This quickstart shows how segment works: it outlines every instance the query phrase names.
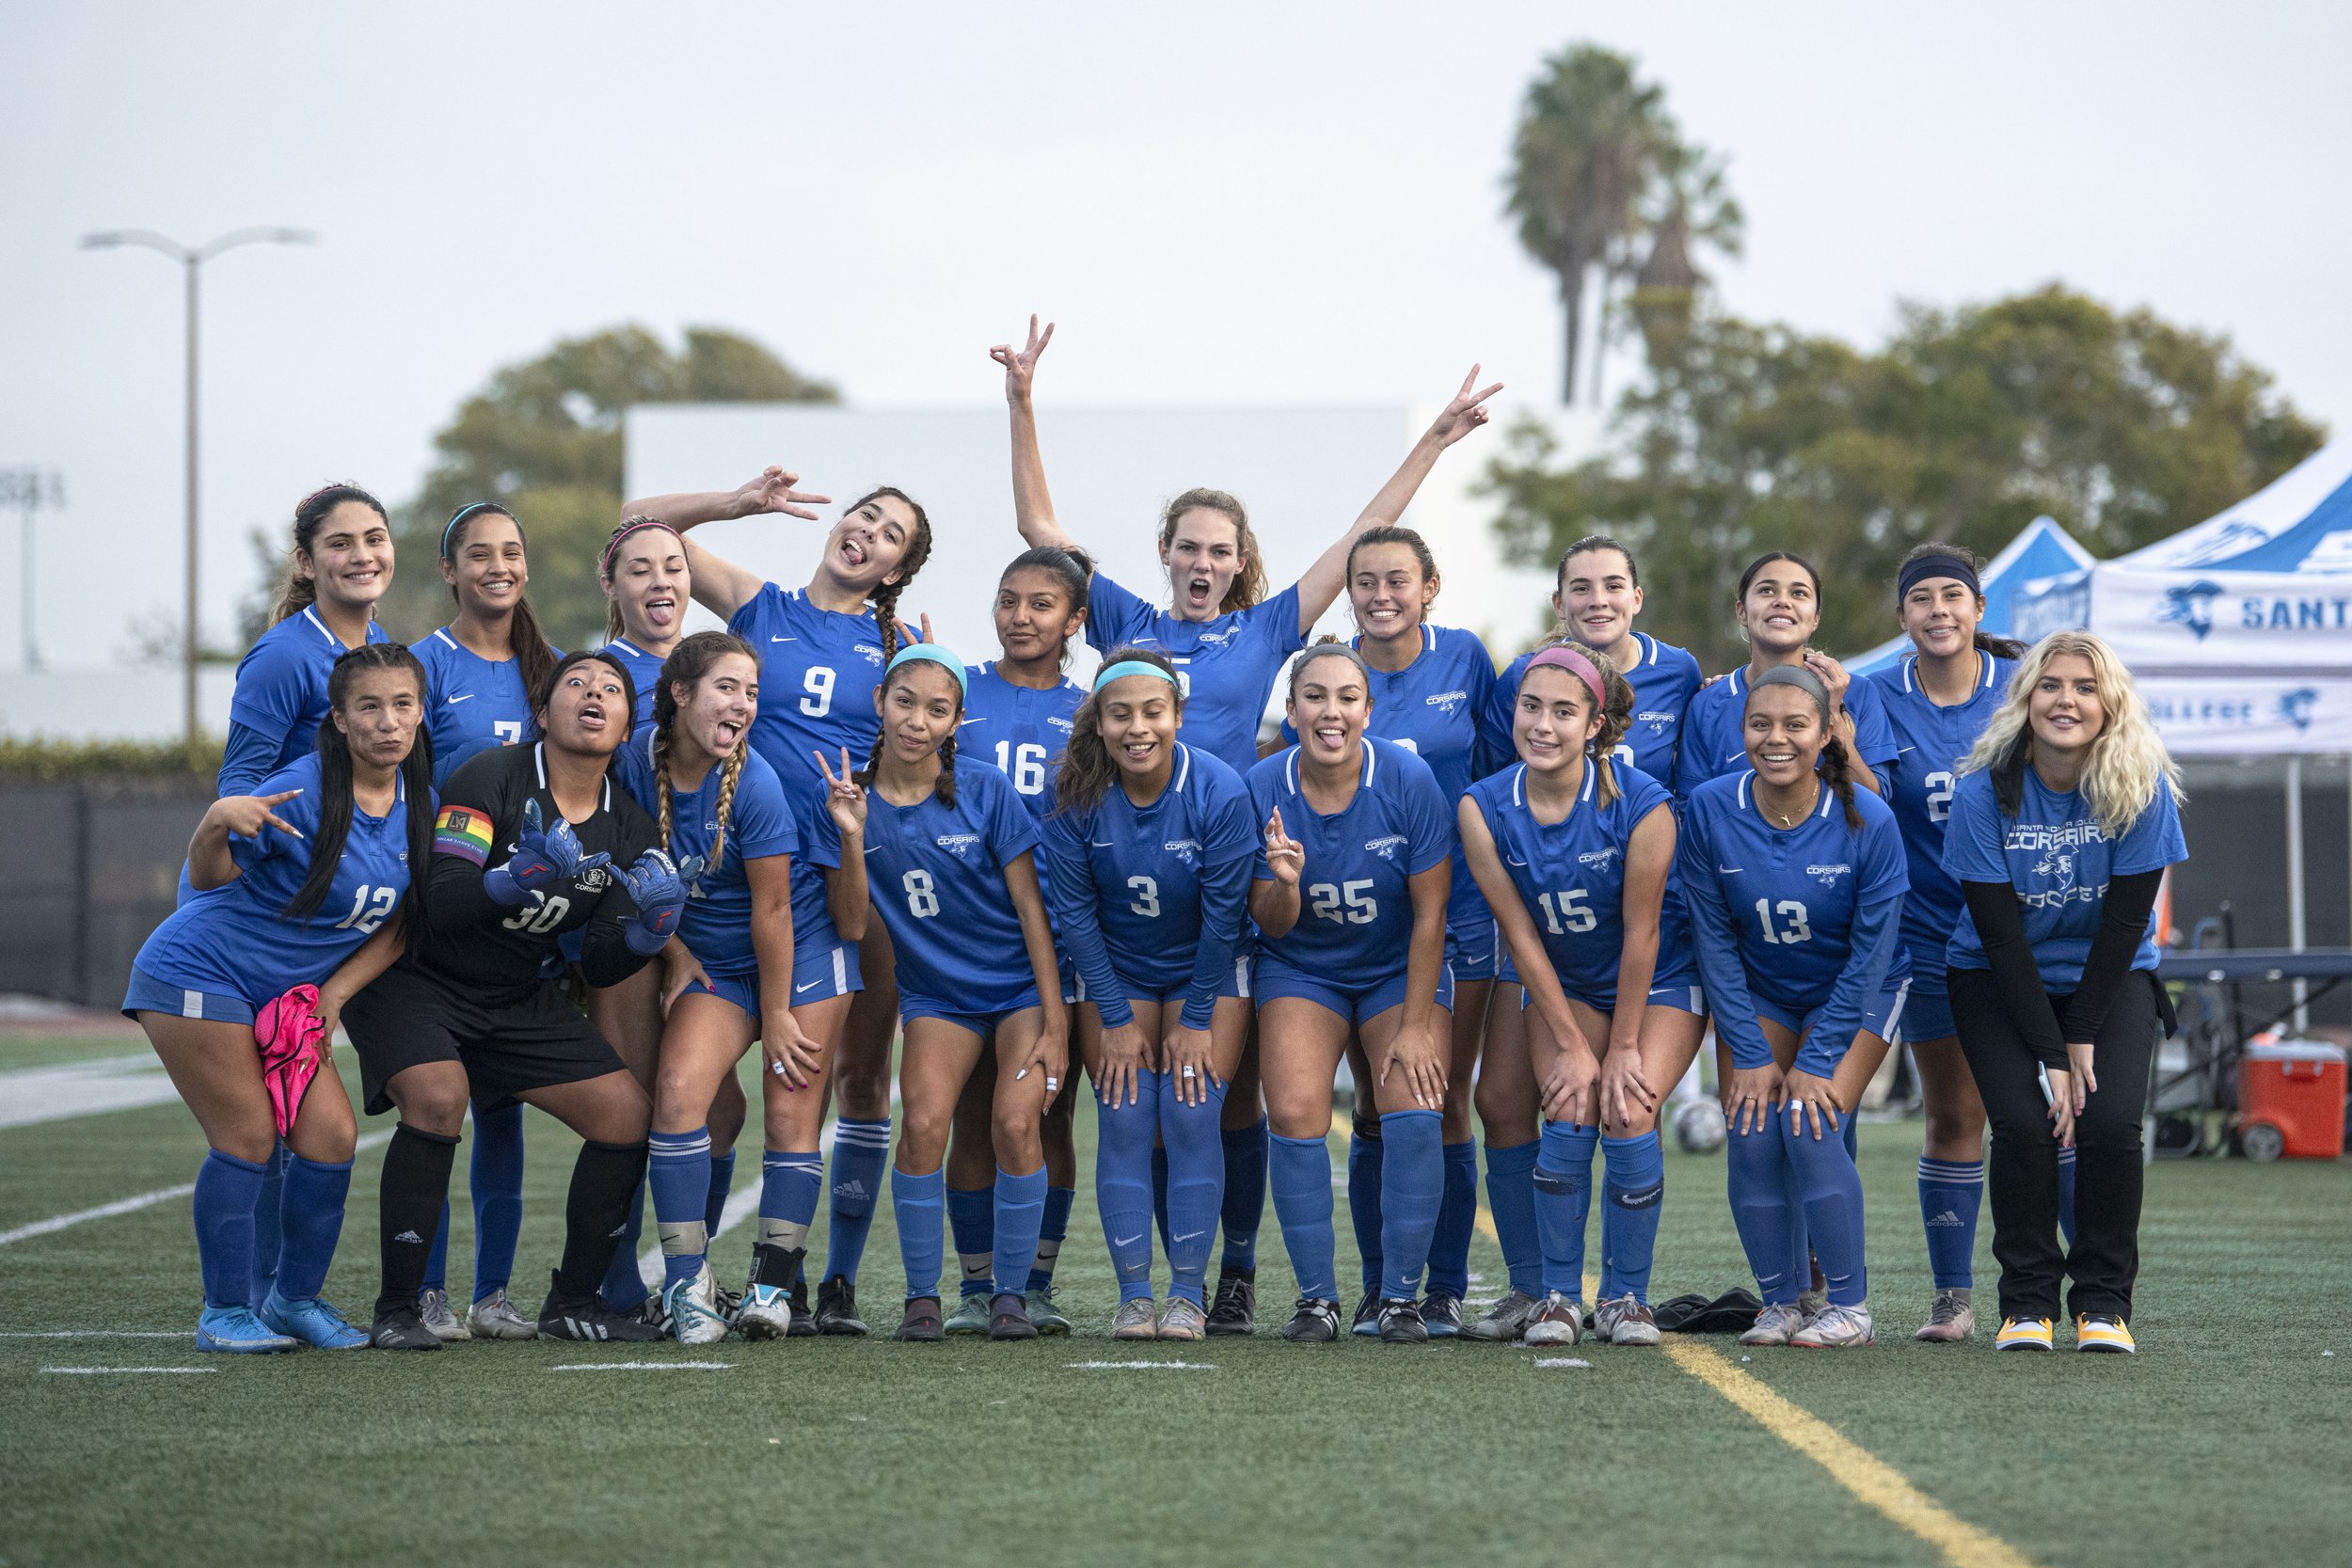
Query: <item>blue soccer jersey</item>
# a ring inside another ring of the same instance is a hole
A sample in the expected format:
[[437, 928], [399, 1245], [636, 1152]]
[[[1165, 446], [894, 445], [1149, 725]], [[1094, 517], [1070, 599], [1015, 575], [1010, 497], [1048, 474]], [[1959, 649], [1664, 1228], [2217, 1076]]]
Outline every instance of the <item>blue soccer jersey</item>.
[[[668, 852], [675, 863], [701, 856], [707, 866], [691, 889], [679, 924], [679, 935], [697, 960], [713, 977], [756, 974], [759, 963], [752, 933], [754, 900], [744, 862], [776, 856], [798, 856], [801, 843], [794, 817], [773, 769], [755, 752], [746, 755], [729, 805], [722, 861], [710, 864], [710, 844], [719, 832], [719, 803], [723, 785], [723, 768], [715, 765], [693, 792], [672, 789]], [[633, 800], [659, 825], [661, 817], [652, 751], [651, 733], [632, 740], [617, 756], [613, 774]], [[793, 882], [796, 942], [799, 936], [799, 880]]]
[[[1698, 786], [1710, 780], [1744, 772], [1749, 767], [1744, 747], [1743, 720], [1750, 681], [1745, 666], [1694, 693], [1686, 709], [1672, 785], [1678, 800], [1688, 800]], [[1879, 687], [1867, 679], [1856, 679], [1850, 683], [1843, 701], [1853, 719], [1859, 765], [1868, 767], [1883, 779], [1898, 752], [1883, 705]]]
[[229, 848], [241, 875], [220, 888], [194, 895], [152, 933], [135, 958], [139, 972], [182, 990], [234, 994], [258, 1006], [298, 985], [322, 983], [393, 913], [409, 883], [407, 812], [433, 810], [431, 801], [410, 802], [403, 782], [393, 810], [379, 818], [356, 810], [334, 879], [315, 912], [300, 919], [279, 913], [309, 879], [322, 805], [321, 759], [312, 753], [261, 782], [255, 793], [303, 792], [273, 809], [304, 836], [296, 839], [267, 826], [256, 838], [230, 837]]
[[[1861, 911], [1905, 891], [1907, 879], [1900, 835], [1891, 807], [1866, 790], [1853, 791], [1861, 827], [1849, 828], [1839, 797], [1824, 784], [1814, 812], [1792, 829], [1769, 824], [1755, 800], [1753, 771], [1703, 783], [1684, 802], [1677, 850], [1677, 879], [1703, 958], [1710, 944], [1734, 956], [1753, 1001], [1789, 1016], [1802, 1016], [1828, 1006], [1855, 958], [1854, 930]], [[1744, 1066], [1762, 1040], [1750, 1019], [1734, 1016], [1710, 969], [1706, 977], [1718, 1025]], [[1852, 1019], [1824, 1020], [1821, 1034], [1846, 1033], [1831, 1048], [1840, 1054], [1870, 997], [1852, 995], [1838, 999], [1851, 1006]], [[1899, 949], [1881, 978], [1900, 979], [1910, 972]]]
[[[347, 650], [311, 606], [267, 628], [239, 662], [230, 713], [231, 730], [215, 790], [219, 796], [256, 794], [259, 782], [315, 750], [318, 729], [329, 715], [328, 683], [334, 662]], [[381, 626], [371, 619], [365, 640], [369, 644], [392, 641]]]
[[[1989, 771], [1964, 774], [1953, 795], [1942, 868], [1958, 882], [2008, 882], [2019, 895], [2025, 930], [2047, 992], [2069, 994], [2079, 987], [2111, 878], [2155, 871], [2185, 861], [2187, 852], [2175, 797], [2168, 782], [2159, 781], [2156, 796], [2121, 837], [2110, 838], [2080, 791], [2049, 791], [2030, 766], [2024, 768], [2019, 813], [2012, 818], [2002, 814]], [[1972, 918], [1963, 907], [1947, 952], [1949, 968], [1980, 970], [1991, 968]], [[2134, 970], [2155, 968], [2153, 914], [2132, 961]]]
[[1247, 930], [1247, 893], [1261, 843], [1248, 792], [1239, 776], [1208, 752], [1178, 743], [1168, 783], [1155, 800], [1138, 807], [1116, 782], [1093, 808], [1048, 816], [1042, 828], [1057, 926], [1091, 999], [1112, 1027], [1131, 1020], [1128, 996], [1164, 999], [1183, 992], [1184, 1025], [1205, 1030]]
[[1963, 909], [1959, 885], [1942, 866], [1946, 827], [1962, 762], [2002, 703], [2015, 662], [1979, 653], [1977, 680], [1967, 702], [1942, 707], [1931, 700], [1915, 676], [1915, 656], [1906, 656], [1898, 665], [1862, 677], [1876, 688], [1897, 745], [1895, 761], [1883, 772], [1905, 847], [1909, 885], [1903, 914], [1903, 936], [1916, 976], [1941, 992], [1945, 951]]
[[1054, 782], [1069, 742], [1074, 716], [1088, 692], [1066, 676], [1055, 687], [1043, 689], [1017, 685], [1002, 676], [993, 661], [966, 669], [968, 686], [958, 740], [958, 760], [988, 761], [1006, 776], [1032, 817], [1042, 819], [1054, 805]]
[[815, 757], [820, 752], [837, 768], [840, 750], [848, 748], [853, 768], [865, 767], [881, 726], [873, 697], [884, 673], [885, 659], [879, 623], [870, 610], [852, 614], [819, 610], [802, 590], [786, 591], [770, 582], [735, 612], [726, 628], [752, 645], [761, 659], [761, 696], [751, 736], [755, 748], [771, 764], [805, 825], [808, 803], [822, 800], [825, 786]]
[[1019, 918], [1009, 895], [1004, 868], [1039, 846], [1039, 831], [1009, 781], [992, 767], [960, 760], [954, 773], [957, 801], [950, 807], [934, 793], [914, 806], [898, 807], [869, 789], [866, 856], [871, 896], [892, 937], [903, 1012], [930, 1008], [960, 1014], [995, 1013], [1037, 1004], [1037, 986]]
[[[1366, 735], [1359, 787], [1346, 808], [1327, 816], [1310, 807], [1300, 788], [1300, 752], [1295, 746], [1260, 761], [1248, 776], [1253, 823], [1261, 827], [1279, 808], [1285, 833], [1303, 848], [1299, 918], [1282, 938], [1260, 938], [1262, 955], [1353, 990], [1366, 990], [1406, 971], [1414, 919], [1408, 879], [1449, 861], [1456, 839], [1446, 800], [1427, 764], [1404, 746]], [[1253, 874], [1257, 880], [1274, 879], [1262, 851]]]
[[412, 650], [427, 672], [426, 714], [433, 747], [434, 779], [437, 790], [461, 764], [484, 750], [537, 738], [537, 725], [518, 659], [490, 660], [465, 648], [445, 626], [414, 645]]
[[642, 734], [652, 721], [657, 687], [665, 657], [644, 651], [624, 637], [615, 637], [605, 642], [599, 652], [616, 661], [629, 674], [636, 694], [633, 734]]
[[1105, 654], [1121, 645], [1143, 645], [1166, 654], [1177, 670], [1185, 703], [1182, 731], [1190, 744], [1217, 757], [1245, 777], [1258, 761], [1257, 738], [1265, 705], [1286, 657], [1305, 645], [1296, 584], [1257, 605], [1203, 622], [1188, 622], [1151, 606], [1098, 572], [1090, 578], [1087, 634], [1089, 645]]
[[1580, 797], [1568, 816], [1556, 824], [1540, 824], [1527, 807], [1522, 762], [1476, 784], [1467, 792], [1494, 840], [1497, 852], [1533, 922], [1564, 990], [1602, 1012], [1614, 1011], [1617, 973], [1624, 947], [1624, 889], [1627, 857], [1634, 830], [1661, 807], [1672, 810], [1665, 787], [1638, 768], [1615, 768], [1618, 799], [1604, 807], [1597, 800], [1598, 768], [1587, 765]]
[[[1704, 679], [1695, 657], [1687, 651], [1637, 632], [1632, 635], [1638, 657], [1623, 673], [1634, 691], [1634, 703], [1628, 728], [1613, 755], [1616, 760], [1662, 783], [1673, 779], [1686, 710]], [[1515, 752], [1512, 736], [1518, 691], [1534, 651], [1517, 657], [1491, 689], [1487, 722], [1499, 736], [1501, 756], [1506, 761]]]

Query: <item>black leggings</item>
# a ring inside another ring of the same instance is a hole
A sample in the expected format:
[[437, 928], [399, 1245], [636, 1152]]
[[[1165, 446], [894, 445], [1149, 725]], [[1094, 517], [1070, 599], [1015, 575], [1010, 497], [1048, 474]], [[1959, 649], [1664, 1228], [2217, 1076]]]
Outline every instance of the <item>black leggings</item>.
[[[2156, 982], [2152, 972], [2136, 972], [2123, 978], [2093, 1045], [2097, 1089], [2076, 1122], [2075, 1241], [2070, 1253], [2058, 1242], [2058, 1146], [2038, 1074], [2039, 1062], [2008, 1014], [1998, 983], [1989, 970], [1948, 971], [1948, 993], [1960, 1040], [1985, 1106], [1993, 1134], [1988, 1168], [2002, 1316], [2026, 1320], [2058, 1317], [2061, 1281], [2072, 1275], [2071, 1312], [2128, 1317], [2138, 1261], [2137, 1236], [2143, 1192], [2142, 1122], [2158, 1023]], [[2056, 994], [2047, 1000], [2061, 1021], [2072, 996]]]

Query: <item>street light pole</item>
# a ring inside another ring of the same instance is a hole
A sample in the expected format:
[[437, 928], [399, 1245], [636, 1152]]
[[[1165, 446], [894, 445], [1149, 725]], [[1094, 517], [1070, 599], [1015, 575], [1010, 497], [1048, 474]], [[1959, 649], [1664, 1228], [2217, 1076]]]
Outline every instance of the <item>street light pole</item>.
[[28, 673], [40, 668], [43, 661], [37, 632], [37, 516], [43, 510], [61, 510], [64, 504], [64, 486], [61, 474], [29, 467], [16, 470], [0, 470], [0, 507], [13, 507], [21, 513], [21, 610], [24, 667]]
[[183, 653], [183, 697], [184, 736], [192, 747], [199, 737], [198, 674], [200, 654], [199, 613], [199, 277], [203, 263], [230, 249], [251, 244], [310, 245], [316, 235], [301, 230], [259, 228], [235, 230], [193, 248], [158, 233], [145, 230], [103, 231], [86, 235], [81, 243], [85, 250], [131, 245], [154, 249], [182, 264], [184, 276], [185, 356], [184, 552]]

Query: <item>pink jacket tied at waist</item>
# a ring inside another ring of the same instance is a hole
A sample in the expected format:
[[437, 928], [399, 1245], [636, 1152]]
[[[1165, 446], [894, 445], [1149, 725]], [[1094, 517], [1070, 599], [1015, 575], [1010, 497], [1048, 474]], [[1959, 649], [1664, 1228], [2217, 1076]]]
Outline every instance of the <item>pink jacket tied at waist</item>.
[[306, 984], [294, 988], [258, 1009], [253, 1029], [261, 1053], [262, 1072], [278, 1135], [284, 1136], [293, 1126], [310, 1085], [322, 1065], [325, 1029], [315, 1011], [321, 996], [315, 986]]

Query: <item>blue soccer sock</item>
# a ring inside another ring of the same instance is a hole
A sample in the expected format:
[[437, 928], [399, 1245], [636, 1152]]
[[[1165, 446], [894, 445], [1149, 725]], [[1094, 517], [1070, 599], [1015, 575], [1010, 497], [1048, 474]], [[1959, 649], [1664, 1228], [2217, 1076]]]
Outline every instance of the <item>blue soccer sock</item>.
[[822, 1155], [813, 1150], [793, 1151], [764, 1149], [758, 1219], [758, 1244], [796, 1251], [805, 1249], [824, 1181]]
[[2059, 1199], [2058, 1225], [2061, 1235], [2070, 1251], [2074, 1244], [2075, 1232], [2076, 1148], [2062, 1145], [2057, 1151]]
[[1447, 1185], [1441, 1114], [1436, 1110], [1415, 1109], [1382, 1115], [1382, 1272], [1379, 1287], [1382, 1299], [1414, 1299], [1422, 1286]]
[[[1329, 1148], [1324, 1137], [1296, 1139], [1272, 1135], [1269, 1170], [1274, 1205], [1286, 1249], [1302, 1296], [1336, 1302], [1337, 1298]], [[1232, 1181], [1232, 1132], [1224, 1132], [1228, 1182]], [[1231, 1266], [1231, 1234], [1228, 1230], [1228, 1266]], [[1230, 1225], [1230, 1188], [1226, 1209]]]
[[1937, 1290], [1969, 1289], [1973, 1279], [1973, 1259], [1985, 1173], [1984, 1163], [1942, 1161], [1923, 1156], [1917, 1165], [1917, 1190], [1933, 1284]]
[[608, 1309], [624, 1314], [636, 1309], [650, 1294], [641, 1273], [638, 1251], [642, 1236], [647, 1187], [643, 1178], [631, 1201], [623, 1236], [619, 1238], [598, 1295]]
[[256, 1207], [264, 1189], [268, 1161], [253, 1164], [213, 1148], [199, 1167], [193, 1196], [193, 1213], [207, 1309], [251, 1306], [248, 1294], [255, 1283]]
[[289, 1160], [284, 1183], [281, 1253], [277, 1273], [277, 1291], [282, 1299], [292, 1301], [314, 1298], [321, 1292], [339, 1241], [351, 1178], [352, 1163], [326, 1164], [312, 1162], [296, 1155]]
[[1630, 1293], [1639, 1301], [1646, 1303], [1657, 1233], [1661, 1217], [1664, 1179], [1662, 1149], [1657, 1130], [1634, 1138], [1601, 1138], [1604, 1169], [1601, 1234], [1603, 1255], [1599, 1293], [1604, 1301]]
[[1076, 1196], [1075, 1188], [1049, 1186], [1046, 1191], [1036, 1256], [1026, 1287], [1030, 1291], [1040, 1291], [1050, 1287], [1060, 1248], [1067, 1237], [1069, 1216]]
[[[254, 1200], [250, 1302], [257, 1307], [264, 1301], [275, 1283], [282, 1244], [283, 1180], [292, 1151], [281, 1141], [275, 1145], [271, 1154], [262, 1166], [262, 1187]], [[2066, 1210], [2071, 1218], [2071, 1201]]]
[[1160, 1161], [1167, 1173], [1164, 1194], [1166, 1245], [1170, 1270], [1170, 1293], [1206, 1308], [1206, 1274], [1224, 1191], [1226, 1169], [1219, 1125], [1225, 1088], [1213, 1085], [1200, 1104], [1182, 1104], [1162, 1074], [1159, 1104]]
[[1867, 1299], [1867, 1278], [1864, 1239], [1863, 1196], [1859, 1175], [1843, 1141], [1834, 1136], [1816, 1139], [1808, 1130], [1791, 1131], [1786, 1121], [1780, 1121], [1788, 1163], [1797, 1175], [1813, 1255], [1820, 1262], [1831, 1305], [1860, 1306]]
[[[1173, 1254], [1170, 1227], [1169, 1201], [1170, 1164], [1168, 1151], [1165, 1147], [1155, 1146], [1151, 1157], [1151, 1176], [1152, 1186], [1154, 1217], [1164, 1251]], [[1222, 1166], [1220, 1162], [1219, 1189], [1222, 1192]]]
[[1542, 1286], [1581, 1302], [1585, 1239], [1592, 1192], [1592, 1167], [1600, 1136], [1597, 1127], [1549, 1121], [1544, 1128], [1532, 1180], [1542, 1254]]
[[475, 1217], [475, 1262], [471, 1299], [481, 1301], [510, 1283], [521, 1227], [524, 1169], [523, 1106], [519, 1101], [492, 1112], [474, 1112], [475, 1133], [469, 1164], [469, 1191]]
[[1459, 1301], [1467, 1296], [1469, 1286], [1469, 1253], [1477, 1212], [1478, 1170], [1477, 1148], [1474, 1139], [1443, 1145], [1443, 1191], [1429, 1252], [1427, 1286], [1429, 1292], [1450, 1294]]
[[709, 1244], [704, 1216], [709, 1182], [710, 1143], [706, 1127], [680, 1133], [651, 1132], [649, 1139], [648, 1182], [660, 1240], [667, 1285], [692, 1278], [704, 1265]]
[[[893, 1169], [891, 1188], [908, 1300], [937, 1296], [943, 1252], [944, 1170], [917, 1176]], [[835, 1219], [840, 1215], [836, 1199]]]
[[1118, 1283], [1120, 1302], [1152, 1296], [1152, 1154], [1159, 1116], [1163, 1075], [1146, 1070], [1137, 1075], [1139, 1096], [1136, 1102], [1113, 1105], [1097, 1099], [1098, 1136], [1095, 1180], [1098, 1209]]
[[1376, 1120], [1357, 1122], [1352, 1130], [1346, 1155], [1346, 1178], [1351, 1224], [1359, 1252], [1362, 1290], [1375, 1291], [1380, 1283], [1383, 1259], [1382, 1242], [1383, 1217], [1381, 1202], [1384, 1153]]
[[993, 1186], [977, 1189], [945, 1188], [945, 1204], [948, 1224], [961, 1269], [960, 1293], [966, 1296], [990, 1294], [994, 1272], [994, 1194]]
[[737, 1154], [733, 1148], [722, 1153], [716, 1152], [712, 1154], [710, 1180], [705, 1206], [705, 1225], [707, 1235], [715, 1240], [723, 1228], [726, 1205], [731, 1193], [736, 1168]]
[[1017, 1176], [998, 1167], [993, 1194], [994, 1222], [994, 1291], [996, 1294], [1024, 1294], [1035, 1261], [1048, 1185], [1047, 1174], [1041, 1164], [1036, 1171]]
[[452, 1227], [452, 1212], [450, 1201], [445, 1197], [442, 1203], [439, 1227], [428, 1251], [425, 1274], [420, 1288], [421, 1291], [446, 1291], [448, 1255]]
[[1225, 1188], [1221, 1211], [1223, 1240], [1221, 1264], [1225, 1269], [1255, 1270], [1256, 1240], [1267, 1198], [1269, 1162], [1269, 1122], [1262, 1116], [1251, 1127], [1221, 1131], [1225, 1174]]
[[1507, 1269], [1510, 1288], [1534, 1298], [1543, 1295], [1541, 1247], [1533, 1179], [1541, 1141], [1532, 1140], [1523, 1144], [1502, 1148], [1488, 1145], [1486, 1151], [1486, 1176], [1488, 1204]]
[[1759, 1130], [1745, 1132], [1732, 1126], [1726, 1137], [1727, 1189], [1735, 1225], [1762, 1301], [1768, 1305], [1791, 1305], [1808, 1282], [1804, 1252], [1790, 1253], [1791, 1229], [1788, 1175], [1777, 1118], [1770, 1118]]
[[830, 1226], [825, 1267], [829, 1275], [837, 1275], [855, 1282], [889, 1157], [890, 1119], [864, 1120], [844, 1117], [836, 1121], [831, 1168]]

